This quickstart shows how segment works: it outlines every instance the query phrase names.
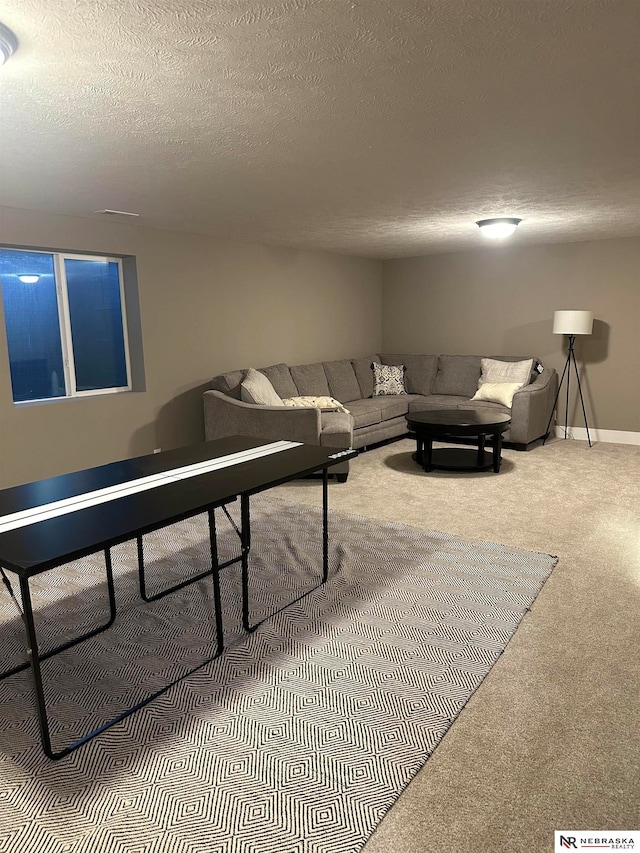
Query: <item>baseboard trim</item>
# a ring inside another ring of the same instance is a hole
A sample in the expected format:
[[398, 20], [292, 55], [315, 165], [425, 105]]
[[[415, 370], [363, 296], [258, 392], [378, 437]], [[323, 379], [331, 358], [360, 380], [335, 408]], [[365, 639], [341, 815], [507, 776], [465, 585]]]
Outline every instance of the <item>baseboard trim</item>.
[[[608, 430], [589, 428], [589, 433], [592, 443], [600, 441], [602, 442], [631, 445], [640, 445], [640, 432], [612, 430]], [[578, 440], [587, 441], [587, 428], [570, 426], [567, 430], [567, 437]], [[565, 430], [564, 426], [555, 425], [555, 436], [558, 438], [564, 438]]]

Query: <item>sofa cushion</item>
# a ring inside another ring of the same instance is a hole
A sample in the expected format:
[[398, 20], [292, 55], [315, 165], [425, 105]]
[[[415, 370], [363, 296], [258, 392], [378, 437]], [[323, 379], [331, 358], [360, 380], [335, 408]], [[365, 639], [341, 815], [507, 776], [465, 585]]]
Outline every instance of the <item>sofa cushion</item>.
[[372, 367], [374, 382], [373, 396], [387, 396], [406, 395], [406, 390], [404, 381], [405, 365], [388, 365], [373, 363]]
[[280, 363], [268, 367], [259, 369], [269, 380], [278, 395], [282, 398], [289, 398], [297, 395], [298, 391], [292, 378], [288, 365], [284, 363]]
[[389, 420], [407, 414], [409, 410], [409, 395], [405, 394], [404, 395], [377, 397], [375, 398], [380, 407], [382, 421]]
[[470, 404], [470, 398], [461, 396], [443, 395], [434, 395], [436, 394], [425, 397], [409, 399], [409, 412], [427, 411], [434, 409], [456, 409], [462, 406]]
[[344, 403], [361, 398], [360, 387], [351, 361], [347, 359], [322, 362], [331, 395]]
[[349, 414], [349, 410], [338, 401], [330, 396], [322, 396], [313, 395], [309, 396], [298, 396], [283, 399], [281, 403], [288, 407], [299, 408], [318, 408], [322, 411], [340, 411]]
[[478, 389], [484, 384], [506, 384], [517, 383], [521, 387], [530, 382], [531, 376], [534, 366], [534, 359], [532, 358], [520, 361], [510, 361], [498, 360], [491, 358], [481, 358], [481, 374], [478, 384]]
[[407, 393], [428, 395], [432, 393], [432, 388], [438, 362], [437, 356], [433, 355], [399, 354], [380, 354], [380, 359], [383, 364], [400, 365], [405, 365], [405, 386]]
[[245, 377], [241, 384], [241, 398], [243, 402], [259, 405], [276, 406], [282, 405], [282, 401], [280, 397], [276, 392], [268, 378], [261, 372], [253, 368], [249, 368]]
[[[330, 392], [323, 366], [321, 362], [307, 364], [294, 366], [290, 367], [291, 376], [297, 388], [297, 395], [310, 396], [308, 395], [327, 396], [332, 396]], [[294, 394], [287, 396], [296, 396]]]
[[379, 423], [382, 419], [380, 403], [381, 398], [363, 399], [349, 402], [349, 409], [354, 421], [354, 428], [356, 429], [373, 425]]
[[448, 395], [461, 396], [471, 399], [478, 387], [478, 382], [481, 372], [481, 356], [449, 355], [439, 355], [438, 360], [438, 367], [434, 381], [432, 393], [438, 395]]
[[372, 365], [374, 363], [380, 363], [380, 358], [376, 355], [355, 359], [351, 360], [360, 388], [360, 398], [366, 399], [372, 397], [374, 388]]
[[241, 384], [246, 374], [247, 370], [235, 370], [213, 377], [211, 384], [211, 389], [224, 393], [238, 400], [241, 400]]
[[472, 400], [460, 405], [460, 408], [478, 409], [491, 410], [510, 415], [511, 411], [509, 407], [504, 406], [498, 403], [487, 401], [482, 401]]
[[485, 401], [498, 403], [510, 408], [515, 394], [524, 384], [520, 382], [484, 382], [472, 398], [472, 401]]

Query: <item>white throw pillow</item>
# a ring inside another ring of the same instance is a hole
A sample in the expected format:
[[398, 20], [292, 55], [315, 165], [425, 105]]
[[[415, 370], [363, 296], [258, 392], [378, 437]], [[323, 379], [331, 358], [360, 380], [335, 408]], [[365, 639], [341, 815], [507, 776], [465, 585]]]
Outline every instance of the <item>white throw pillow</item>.
[[499, 403], [507, 407], [511, 408], [514, 395], [522, 387], [524, 383], [511, 382], [493, 383], [487, 382], [482, 385], [471, 399]]
[[478, 389], [485, 383], [520, 383], [522, 387], [530, 382], [534, 362], [534, 358], [516, 362], [511, 362], [488, 358], [481, 358], [481, 365], [482, 370], [478, 385]]
[[286, 406], [291, 407], [303, 407], [318, 408], [324, 411], [337, 411], [349, 413], [349, 410], [342, 404], [330, 396], [324, 396], [305, 395], [295, 397], [282, 399], [282, 403]]
[[240, 391], [242, 401], [253, 404], [272, 406], [282, 406], [282, 400], [267, 377], [254, 368], [249, 368], [245, 377], [241, 384]]

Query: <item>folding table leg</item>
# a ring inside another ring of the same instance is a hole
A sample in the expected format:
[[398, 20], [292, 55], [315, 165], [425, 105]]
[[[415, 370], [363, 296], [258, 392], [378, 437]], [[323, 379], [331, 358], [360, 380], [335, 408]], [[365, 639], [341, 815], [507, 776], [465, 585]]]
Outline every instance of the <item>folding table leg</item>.
[[217, 536], [215, 520], [215, 508], [209, 508], [208, 514], [210, 541], [210, 547], [212, 570], [212, 576], [216, 630], [216, 634], [217, 652], [216, 657], [222, 653], [224, 645], [221, 596], [219, 572], [220, 567], [219, 560], [217, 542]]
[[108, 591], [111, 610], [111, 619], [107, 624], [42, 655], [39, 654], [29, 583], [29, 578], [20, 578], [20, 582], [23, 610], [23, 617], [27, 639], [27, 653], [29, 657], [34, 686], [38, 718], [42, 745], [45, 753], [51, 760], [57, 760], [67, 755], [118, 720], [105, 725], [76, 741], [69, 746], [57, 752], [52, 749], [46, 702], [42, 678], [40, 663], [57, 652], [75, 645], [79, 642], [105, 630], [113, 622], [116, 610], [110, 550], [105, 549], [105, 559]]
[[322, 579], [323, 584], [327, 581], [328, 575], [328, 487], [328, 469], [324, 467], [323, 472], [322, 494], [323, 498], [322, 521], [323, 566]]
[[[109, 617], [107, 621], [94, 629], [55, 647], [44, 653], [38, 656], [40, 661], [46, 660], [50, 657], [100, 633], [108, 629], [114, 622], [116, 615], [116, 606], [110, 554], [109, 550], [105, 550], [105, 563], [108, 567], [107, 574], [107, 586], [109, 602]], [[31, 661], [29, 660], [0, 674], [0, 680], [30, 667]], [[3, 572], [4, 579], [10, 590], [10, 585]], [[26, 620], [23, 612], [20, 613], [24, 622]], [[17, 601], [15, 605], [19, 608]]]
[[107, 624], [42, 655], [39, 654], [28, 579], [20, 579], [23, 607], [23, 616], [27, 637], [28, 651], [33, 679], [42, 745], [45, 753], [51, 760], [57, 760], [66, 756], [82, 745], [126, 718], [166, 692], [176, 684], [215, 660], [223, 652], [223, 632], [219, 569], [238, 559], [230, 560], [219, 566], [214, 508], [210, 508], [208, 512], [211, 558], [211, 565], [205, 572], [152, 596], [146, 595], [144, 571], [144, 558], [142, 537], [137, 537], [141, 593], [146, 601], [153, 601], [209, 575], [212, 579], [215, 614], [216, 650], [212, 656], [110, 720], [58, 751], [54, 751], [52, 747], [48, 716], [40, 663], [52, 655], [104, 630], [112, 623], [115, 617], [115, 599], [112, 566], [109, 549], [105, 551], [108, 590], [111, 607], [111, 619]]
[[328, 469], [324, 467], [322, 490], [323, 499], [322, 516], [322, 572], [320, 584], [313, 587], [271, 613], [257, 622], [251, 624], [249, 610], [249, 557], [251, 542], [249, 497], [241, 494], [241, 527], [242, 605], [243, 627], [247, 632], [252, 633], [265, 621], [306, 597], [327, 581], [329, 564], [328, 553]]

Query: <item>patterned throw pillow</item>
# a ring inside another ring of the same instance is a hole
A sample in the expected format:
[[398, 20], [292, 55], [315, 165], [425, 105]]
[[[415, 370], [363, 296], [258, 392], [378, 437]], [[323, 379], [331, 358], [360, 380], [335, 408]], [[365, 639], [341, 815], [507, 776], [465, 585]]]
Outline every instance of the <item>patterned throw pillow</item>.
[[406, 391], [404, 381], [405, 365], [387, 365], [374, 362], [372, 364], [374, 383], [373, 397], [377, 396], [406, 395]]

